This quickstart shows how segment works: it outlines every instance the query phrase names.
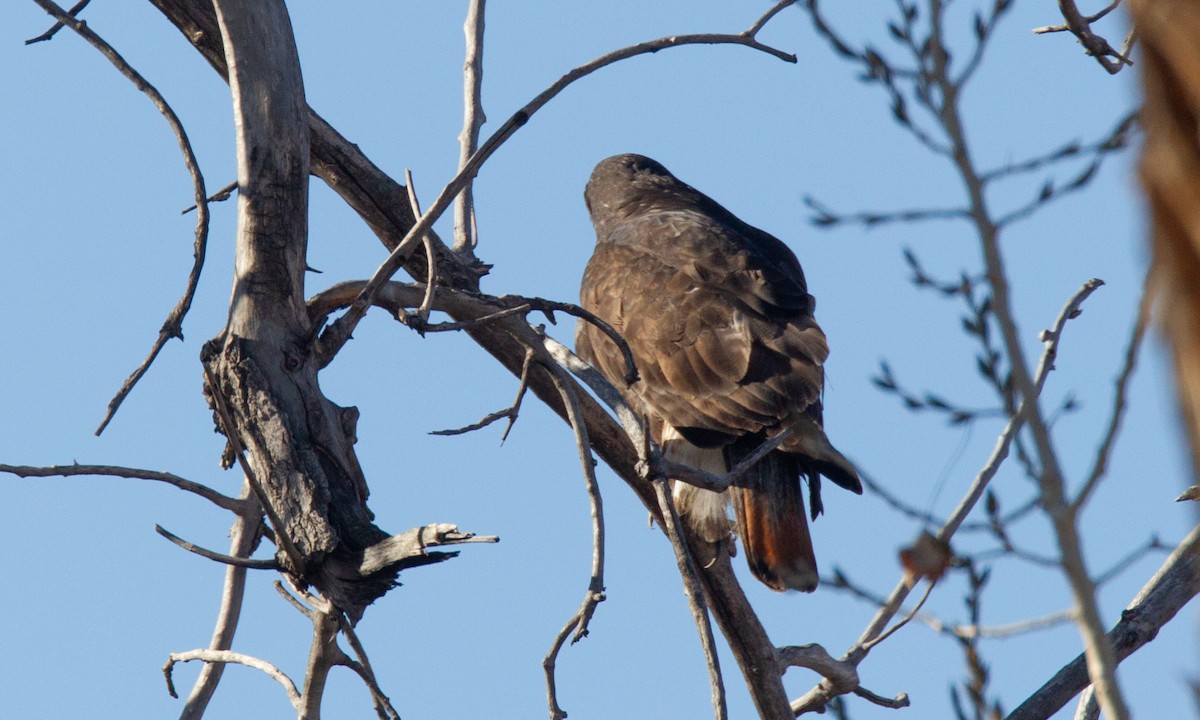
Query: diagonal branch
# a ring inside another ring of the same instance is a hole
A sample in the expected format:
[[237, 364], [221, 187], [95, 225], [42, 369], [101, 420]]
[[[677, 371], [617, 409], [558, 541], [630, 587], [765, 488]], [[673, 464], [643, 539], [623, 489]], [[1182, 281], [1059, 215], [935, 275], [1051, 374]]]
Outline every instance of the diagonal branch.
[[[46, 32], [36, 37], [25, 40], [24, 44], [28, 45], [51, 40], [64, 26], [63, 22], [57, 20]], [[90, 0], [79, 0], [67, 13], [72, 17], [77, 17], [82, 10], [90, 3]]]
[[[1200, 526], [1196, 526], [1174, 550], [1155, 575], [1139, 592], [1122, 614], [1121, 619], [1107, 635], [1118, 661], [1123, 660], [1154, 638], [1188, 601], [1200, 592]], [[1007, 716], [1006, 720], [1035, 720], [1052, 716], [1090, 683], [1086, 655], [1079, 655]]]
[[[483, 163], [539, 110], [572, 83], [604, 67], [629, 58], [670, 48], [701, 44], [734, 44], [765, 52], [788, 62], [796, 63], [796, 57], [761, 43], [755, 37], [763, 25], [758, 22], [741, 34], [701, 34], [669, 36], [620, 49], [573, 69], [511, 116], [501, 127], [486, 140], [442, 191], [431, 206], [409, 230], [404, 238], [375, 272], [347, 312], [322, 332], [322, 341], [334, 354], [349, 338], [382, 286], [397, 272], [421, 238], [477, 173]], [[792, 4], [796, 0], [782, 0], [761, 17], [771, 18], [782, 8]]]
[[[1035, 399], [1040, 392], [1051, 370], [1066, 322], [1078, 314], [1080, 305], [1098, 287], [1088, 283], [1075, 293], [1060, 312], [1051, 330], [1046, 331], [1047, 340], [1034, 379], [1034, 393], [1021, 397], [1021, 405], [1008, 421], [987, 461], [955, 510], [936, 535], [938, 540], [948, 543], [977, 504], [1008, 454], [1014, 439], [1025, 424], [1024, 406]], [[898, 611], [914, 586], [912, 579], [906, 576], [896, 586], [872, 619], [856, 643], [847, 650], [845, 657], [857, 666], [868, 655], [870, 643], [881, 634]], [[822, 683], [791, 704], [798, 714], [822, 710], [837, 693]]]
[[1080, 512], [1106, 472], [1108, 458], [1120, 428], [1126, 404], [1128, 385], [1136, 366], [1137, 357], [1150, 319], [1152, 295], [1147, 286], [1151, 277], [1148, 273], [1143, 289], [1132, 334], [1126, 352], [1123, 366], [1117, 377], [1112, 409], [1110, 414], [1109, 423], [1096, 455], [1092, 470], [1084, 484], [1070, 505], [1075, 513]]

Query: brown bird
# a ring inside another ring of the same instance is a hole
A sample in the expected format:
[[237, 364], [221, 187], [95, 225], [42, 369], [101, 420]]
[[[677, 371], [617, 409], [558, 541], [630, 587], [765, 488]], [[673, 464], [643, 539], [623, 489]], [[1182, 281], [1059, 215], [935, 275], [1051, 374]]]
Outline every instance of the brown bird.
[[652, 435], [672, 460], [722, 475], [785, 427], [792, 432], [782, 444], [736, 480], [727, 493], [716, 493], [675, 481], [672, 495], [690, 532], [708, 542], [723, 541], [733, 529], [725, 507], [731, 494], [739, 533], [753, 574], [771, 589], [813, 591], [819, 581], [799, 478], [807, 477], [813, 519], [821, 512], [820, 475], [860, 495], [863, 488], [855, 468], [831, 445], [822, 428], [823, 363], [829, 353], [826, 338], [813, 317], [814, 304], [797, 257], [778, 239], [739, 220], [715, 201], [674, 177], [660, 163], [643, 156], [625, 153], [599, 162], [586, 186], [585, 198], [597, 235], [596, 249], [586, 268], [581, 287], [581, 305], [614, 327], [629, 344], [640, 378], [627, 388], [623, 356], [614, 342], [588, 322], [577, 324], [576, 352], [624, 392], [633, 408], [650, 420]]

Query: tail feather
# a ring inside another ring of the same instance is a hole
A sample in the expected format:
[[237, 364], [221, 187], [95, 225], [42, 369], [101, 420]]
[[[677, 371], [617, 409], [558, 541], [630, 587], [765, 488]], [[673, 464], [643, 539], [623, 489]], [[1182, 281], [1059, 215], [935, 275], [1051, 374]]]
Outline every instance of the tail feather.
[[807, 592], [814, 591], [818, 583], [817, 564], [806, 517], [800, 478], [800, 460], [784, 452], [772, 452], [740, 477], [730, 489], [739, 529], [749, 566], [755, 577], [770, 588], [779, 591], [791, 589]]

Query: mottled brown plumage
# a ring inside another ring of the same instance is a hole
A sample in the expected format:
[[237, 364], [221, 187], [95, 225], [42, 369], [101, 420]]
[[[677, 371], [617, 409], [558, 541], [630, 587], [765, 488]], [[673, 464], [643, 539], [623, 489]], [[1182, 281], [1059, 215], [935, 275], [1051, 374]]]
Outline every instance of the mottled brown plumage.
[[[819, 475], [860, 494], [861, 485], [854, 467], [829, 443], [822, 428], [823, 363], [829, 353], [826, 341], [813, 316], [814, 303], [795, 255], [780, 240], [743, 222], [708, 197], [675, 178], [658, 162], [639, 155], [619, 155], [600, 162], [589, 179], [585, 197], [598, 237], [581, 285], [581, 304], [619, 330], [630, 346], [641, 378], [625, 391], [635, 409], [652, 420], [654, 438], [677, 460], [721, 474], [778, 430], [791, 426], [793, 435], [736, 483], [730, 491], [749, 564], [756, 577], [774, 589], [813, 590], [818, 580], [800, 485], [801, 474], [808, 477], [814, 519], [820, 511]], [[723, 498], [677, 482], [674, 495], [692, 532], [712, 542], [729, 534]], [[614, 343], [590, 324], [577, 325], [576, 351], [619, 387], [623, 387], [624, 359]]]

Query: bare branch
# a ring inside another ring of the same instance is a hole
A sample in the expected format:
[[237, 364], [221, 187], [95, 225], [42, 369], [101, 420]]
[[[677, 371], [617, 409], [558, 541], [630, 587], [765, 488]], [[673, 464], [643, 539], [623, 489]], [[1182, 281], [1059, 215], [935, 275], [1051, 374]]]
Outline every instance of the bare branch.
[[456, 556], [458, 552], [427, 552], [426, 548], [468, 543], [495, 543], [500, 541], [498, 536], [480, 536], [470, 532], [462, 532], [453, 524], [439, 523], [417, 527], [389, 537], [365, 550], [357, 569], [361, 576], [371, 575], [391, 567], [405, 568], [441, 562]]
[[[419, 240], [462, 190], [477, 174], [481, 165], [514, 133], [528, 122], [531, 116], [572, 83], [602, 68], [625, 59], [670, 48], [699, 44], [730, 44], [739, 45], [770, 54], [789, 62], [797, 62], [794, 56], [758, 42], [755, 35], [762, 26], [757, 23], [742, 34], [703, 34], [668, 36], [615, 51], [576, 68], [565, 75], [515, 113], [494, 133], [486, 140], [442, 191], [431, 206], [410, 229], [385, 262], [381, 264], [346, 313], [322, 332], [321, 339], [333, 355], [347, 341], [381, 287], [395, 274]], [[764, 14], [771, 17], [783, 7], [793, 4], [796, 0], [782, 0]]]
[[345, 636], [357, 658], [357, 662], [346, 662], [345, 664], [356, 672], [361, 677], [371, 693], [377, 714], [382, 720], [400, 720], [400, 716], [392, 705], [390, 699], [382, 690], [377, 680], [364, 648], [353, 627], [345, 617], [339, 617], [339, 624], [341, 632]]
[[[1119, 662], [1153, 639], [1190, 599], [1200, 592], [1200, 525], [1178, 545], [1151, 580], [1145, 585], [1121, 615], [1121, 619], [1106, 636]], [[1033, 720], [1052, 716], [1089, 684], [1089, 670], [1085, 655], [1079, 655], [1007, 716], [1006, 720]]]
[[[209, 648], [215, 651], [230, 650], [239, 621], [245, 587], [246, 569], [231, 565], [227, 567], [218, 614]], [[206, 663], [201, 670], [180, 715], [180, 720], [200, 720], [220, 681], [225, 667], [224, 663]], [[263, 524], [261, 508], [253, 511], [240, 514], [230, 530], [230, 557], [248, 558], [259, 544]], [[244, 480], [240, 497], [244, 502], [257, 504], [248, 481]]]
[[567, 637], [573, 633], [571, 640], [572, 645], [587, 636], [590, 620], [598, 604], [605, 600], [605, 589], [603, 581], [605, 541], [602, 500], [595, 474], [595, 461], [591, 454], [590, 443], [577, 396], [571, 383], [561, 368], [556, 365], [548, 368], [552, 375], [552, 379], [561, 394], [575, 438], [590, 504], [593, 533], [593, 555], [589, 586], [579, 610], [570, 618], [555, 638], [549, 651], [542, 664], [546, 674], [548, 703], [551, 720], [560, 720], [567, 716], [558, 703], [556, 692], [555, 669], [557, 657]]
[[182, 539], [156, 524], [155, 528], [156, 532], [173, 543], [188, 551], [211, 560], [232, 566], [249, 569], [280, 570], [279, 564], [275, 559], [258, 560], [221, 554], [204, 548]]
[[1107, 40], [1095, 33], [1091, 28], [1091, 24], [1101, 19], [1117, 7], [1121, 0], [1116, 0], [1095, 15], [1085, 16], [1079, 10], [1074, 0], [1058, 0], [1060, 11], [1067, 23], [1060, 25], [1055, 25], [1036, 28], [1032, 32], [1039, 34], [1068, 31], [1077, 38], [1087, 54], [1093, 56], [1105, 70], [1111, 74], [1116, 74], [1125, 66], [1134, 64], [1127, 56], [1133, 44], [1132, 35], [1128, 36], [1120, 53], [1112, 47]]
[[1125, 408], [1128, 385], [1136, 366], [1137, 357], [1149, 322], [1152, 299], [1148, 286], [1151, 275], [1147, 274], [1142, 293], [1132, 334], [1126, 352], [1123, 366], [1116, 379], [1113, 404], [1108, 425], [1096, 455], [1092, 470], [1084, 484], [1071, 504], [1073, 512], [1079, 513], [1107, 471], [1108, 458], [1120, 429]]
[[528, 386], [529, 378], [529, 372], [534, 356], [532, 349], [527, 349], [524, 363], [522, 368], [518, 392], [512, 404], [504, 410], [490, 413], [478, 422], [461, 428], [431, 431], [431, 435], [449, 436], [463, 434], [481, 429], [503, 418], [508, 418], [508, 423], [501, 438], [501, 443], [504, 443], [516, 421]]
[[1034, 157], [1023, 161], [1006, 165], [980, 174], [979, 179], [986, 183], [1038, 170], [1065, 160], [1091, 155], [1101, 155], [1125, 147], [1128, 141], [1128, 137], [1136, 125], [1140, 116], [1140, 109], [1131, 111], [1123, 117], [1109, 134], [1100, 140], [1084, 145], [1077, 141], [1071, 142], [1043, 155]]
[[280, 580], [276, 580], [273, 585], [279, 595], [295, 609], [310, 621], [314, 620], [314, 616], [317, 611], [305, 605], [294, 595], [286, 588]]
[[206, 663], [232, 663], [244, 665], [264, 672], [283, 687], [294, 709], [299, 710], [301, 706], [301, 696], [292, 680], [276, 666], [263, 660], [241, 653], [224, 650], [197, 649], [179, 653], [172, 653], [162, 668], [167, 684], [169, 694], [173, 697], [178, 697], [174, 687], [172, 676], [174, 665], [180, 662], [190, 662], [196, 659]]
[[[464, 65], [464, 119], [462, 131], [459, 136], [460, 152], [458, 170], [463, 170], [477, 149], [481, 125], [487, 120], [482, 107], [481, 93], [483, 70], [483, 49], [485, 18], [485, 0], [471, 0], [464, 26], [466, 45]], [[457, 253], [471, 254], [478, 241], [475, 231], [475, 214], [472, 183], [468, 182], [455, 200], [455, 237], [453, 249]]]
[[235, 499], [214, 490], [204, 485], [190, 481], [170, 473], [143, 469], [103, 465], [58, 465], [42, 467], [24, 466], [16, 466], [0, 464], [0, 472], [9, 473], [23, 478], [32, 477], [106, 476], [160, 481], [199, 496], [219, 507], [239, 515], [254, 514], [251, 506], [257, 507], [257, 503], [247, 499]]
[[[238, 190], [238, 182], [235, 180], [206, 198], [207, 203], [223, 202], [229, 199], [234, 191]], [[194, 204], [181, 211], [180, 215], [185, 215], [197, 209], [197, 205]]]
[[336, 641], [339, 630], [340, 611], [333, 610], [330, 603], [325, 603], [323, 607], [319, 607], [312, 617], [313, 632], [300, 707], [297, 708], [299, 720], [317, 720], [321, 715], [321, 706], [329, 672], [339, 659], [344, 658], [344, 654], [337, 645]]
[[[1008, 421], [983, 469], [979, 472], [962, 501], [936, 535], [937, 539], [948, 543], [977, 503], [1008, 454], [1011, 444], [1025, 422], [1024, 405], [1034, 401], [1053, 367], [1053, 363], [1066, 321], [1078, 315], [1079, 306], [1098, 287], [1098, 283], [1088, 282], [1067, 302], [1051, 330], [1045, 332], [1046, 341], [1033, 384], [1034, 389], [1031, 394], [1022, 396], [1020, 408]], [[886, 599], [858, 640], [846, 653], [846, 658], [857, 665], [864, 659], [869, 651], [866, 645], [881, 634], [889, 621], [896, 615], [913, 586], [909, 578], [905, 576]], [[834, 694], [826, 686], [818, 685], [792, 704], [799, 712], [813, 711], [825, 707]]]
[[198, 208], [194, 247], [194, 262], [182, 297], [169, 314], [160, 330], [159, 335], [143, 363], [131, 374], [109, 404], [105, 417], [95, 431], [96, 436], [101, 434], [121, 404], [148, 369], [167, 341], [173, 338], [182, 339], [182, 322], [190, 308], [204, 263], [209, 225], [209, 217], [204, 180], [191, 144], [180, 120], [163, 96], [110, 45], [97, 35], [87, 24], [72, 17], [86, 2], [78, 4], [70, 15], [50, 0], [33, 0], [64, 26], [69, 27], [97, 49], [140, 91], [147, 95], [169, 124], [176, 138], [193, 184], [194, 200]]
[[867, 651], [884, 641], [900, 629], [909, 623], [919, 612], [924, 605], [936, 584], [936, 580], [932, 580], [927, 585], [925, 592], [915, 606], [898, 622], [890, 628], [882, 633], [877, 637], [864, 644], [863, 649]]
[[724, 686], [715, 644], [715, 640], [695, 563], [687, 545], [680, 519], [674, 505], [668, 482], [664, 477], [653, 481], [664, 521], [663, 525], [675, 554], [686, 597], [699, 634], [706, 661], [709, 676], [714, 716], [718, 720], [726, 720], [728, 712]]
[[[430, 233], [424, 233], [422, 240], [426, 256], [425, 294], [415, 316], [421, 326], [427, 322], [432, 306], [437, 284], [437, 268], [436, 255], [432, 244], [433, 240]], [[408, 197], [412, 213], [415, 217], [419, 217], [421, 213], [411, 171], [406, 169], [405, 174]]]
[[846, 224], [861, 225], [868, 229], [887, 224], [896, 223], [922, 222], [936, 220], [969, 220], [970, 216], [966, 208], [930, 208], [900, 211], [880, 212], [865, 211], [846, 214], [838, 214], [812, 197], [807, 195], [802, 199], [806, 206], [813, 210], [815, 214], [809, 219], [813, 224], [822, 227], [831, 227], [835, 225]]
[[[51, 40], [64, 25], [62, 21], [57, 21], [45, 32], [41, 35], [26, 40], [24, 44], [28, 45]], [[74, 6], [67, 11], [71, 17], [77, 17], [82, 10], [90, 3], [90, 0], [80, 0]]]

